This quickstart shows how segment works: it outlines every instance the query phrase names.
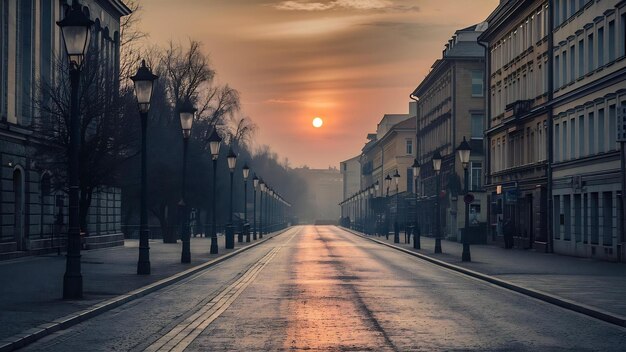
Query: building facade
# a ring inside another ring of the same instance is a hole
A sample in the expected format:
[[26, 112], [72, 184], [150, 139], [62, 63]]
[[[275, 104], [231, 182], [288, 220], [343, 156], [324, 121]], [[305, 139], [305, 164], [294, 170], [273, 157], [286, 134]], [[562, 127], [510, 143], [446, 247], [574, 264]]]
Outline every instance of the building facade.
[[343, 200], [356, 193], [361, 189], [361, 174], [360, 155], [344, 161], [340, 163], [340, 171], [342, 175], [343, 181], [343, 190], [342, 194]]
[[553, 59], [554, 64], [553, 125], [553, 204], [552, 218], [554, 251], [558, 253], [612, 260], [623, 258], [624, 229], [620, 224], [622, 209], [621, 201], [620, 164], [619, 144], [616, 140], [618, 111], [626, 105], [626, 1], [609, 0], [597, 1], [590, 0], [574, 1], [554, 0]]
[[[464, 180], [464, 170], [457, 156], [456, 149], [465, 137], [472, 147], [469, 169], [469, 186], [476, 199], [470, 206], [470, 217], [475, 225], [485, 222], [487, 202], [482, 187], [482, 171], [484, 162], [483, 143], [483, 124], [485, 117], [484, 79], [485, 51], [476, 41], [487, 25], [483, 23], [457, 31], [446, 45], [442, 57], [433, 64], [430, 72], [411, 95], [418, 101], [416, 114], [417, 120], [418, 160], [422, 166], [419, 179], [420, 188], [418, 192], [420, 196], [419, 207], [423, 220], [420, 225], [424, 234], [433, 234], [436, 214], [434, 205], [437, 177], [440, 178], [443, 194], [441, 221], [443, 233], [449, 238], [460, 240], [460, 230], [464, 225], [464, 217], [465, 209], [462, 197], [459, 197]], [[438, 151], [443, 158], [440, 175], [438, 177], [433, 168], [432, 157]]]
[[489, 228], [492, 239], [503, 240], [503, 224], [509, 221], [513, 224], [515, 247], [534, 248], [545, 251], [550, 250], [548, 231], [548, 201], [549, 188], [548, 175], [549, 161], [550, 83], [549, 51], [551, 38], [548, 1], [510, 0], [502, 2], [488, 18], [488, 28], [479, 38], [489, 49], [487, 65], [488, 93], [489, 100], [485, 131], [486, 153], [486, 180], [485, 188], [489, 195]]
[[[49, 171], [39, 167], [33, 154], [33, 146], [41, 142], [33, 131], [33, 120], [39, 118], [35, 103], [42, 93], [40, 82], [54, 82], [68, 78], [66, 74], [57, 69], [56, 63], [65, 56], [60, 30], [55, 23], [63, 18], [65, 9], [71, 2], [63, 0], [0, 0], [0, 167], [2, 181], [0, 185], [0, 253], [35, 253], [60, 245], [66, 228], [67, 199], [62, 191], [55, 191], [51, 186], [54, 175]], [[120, 18], [131, 12], [120, 0], [82, 0], [83, 9], [95, 23], [91, 36], [91, 46], [98, 48], [100, 53], [106, 57], [105, 64], [117, 78], [119, 68]], [[91, 247], [123, 243], [121, 232], [121, 195], [119, 189], [103, 187], [95, 194], [88, 218], [88, 230], [95, 235], [108, 235], [108, 238], [91, 238]]]

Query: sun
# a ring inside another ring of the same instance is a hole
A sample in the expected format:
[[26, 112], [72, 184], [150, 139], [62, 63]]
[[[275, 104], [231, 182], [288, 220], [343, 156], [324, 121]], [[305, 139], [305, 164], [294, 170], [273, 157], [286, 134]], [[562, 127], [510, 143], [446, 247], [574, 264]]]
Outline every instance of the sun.
[[322, 127], [323, 123], [324, 123], [321, 117], [315, 117], [312, 122], [312, 124], [315, 128], [319, 128]]

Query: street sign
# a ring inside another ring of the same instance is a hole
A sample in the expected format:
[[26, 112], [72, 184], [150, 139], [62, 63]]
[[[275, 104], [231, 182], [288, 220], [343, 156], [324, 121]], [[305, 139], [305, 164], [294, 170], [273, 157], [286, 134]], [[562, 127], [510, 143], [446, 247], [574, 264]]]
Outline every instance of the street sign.
[[626, 105], [622, 105], [617, 108], [617, 139], [616, 137], [617, 142], [626, 142]]

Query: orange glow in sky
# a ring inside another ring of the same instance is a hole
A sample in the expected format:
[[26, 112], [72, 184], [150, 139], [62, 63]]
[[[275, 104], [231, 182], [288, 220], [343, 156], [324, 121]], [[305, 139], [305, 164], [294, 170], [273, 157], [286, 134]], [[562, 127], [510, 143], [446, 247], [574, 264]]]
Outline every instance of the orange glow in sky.
[[[499, 0], [256, 0], [149, 0], [144, 2], [140, 28], [149, 34], [151, 43], [164, 46], [169, 40], [185, 41], [189, 38], [201, 40], [218, 74], [217, 80], [240, 90], [244, 114], [250, 117], [259, 127], [255, 140], [256, 145], [267, 144], [283, 158], [288, 158], [292, 166], [307, 165], [314, 168], [338, 167], [339, 162], [357, 155], [365, 142], [367, 133], [373, 132], [383, 113], [408, 113], [409, 95], [425, 76], [435, 59], [440, 57], [444, 45], [456, 30], [482, 22], [497, 5]], [[311, 129], [311, 117], [324, 116], [324, 128]]]

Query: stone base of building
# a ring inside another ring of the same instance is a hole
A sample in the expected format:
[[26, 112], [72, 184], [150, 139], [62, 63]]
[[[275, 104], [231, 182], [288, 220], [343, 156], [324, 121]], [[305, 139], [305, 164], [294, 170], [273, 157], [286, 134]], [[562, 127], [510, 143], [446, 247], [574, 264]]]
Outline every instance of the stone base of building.
[[[0, 243], [0, 261], [18, 258], [27, 256], [40, 255], [57, 252], [60, 249], [63, 253], [66, 249], [67, 243], [65, 237], [61, 238], [49, 238], [31, 239], [29, 242], [29, 249], [26, 251], [17, 251], [17, 242], [10, 242]], [[118, 233], [114, 234], [99, 235], [84, 237], [82, 241], [82, 250], [88, 250], [113, 247], [124, 245], [124, 237], [123, 233]]]

